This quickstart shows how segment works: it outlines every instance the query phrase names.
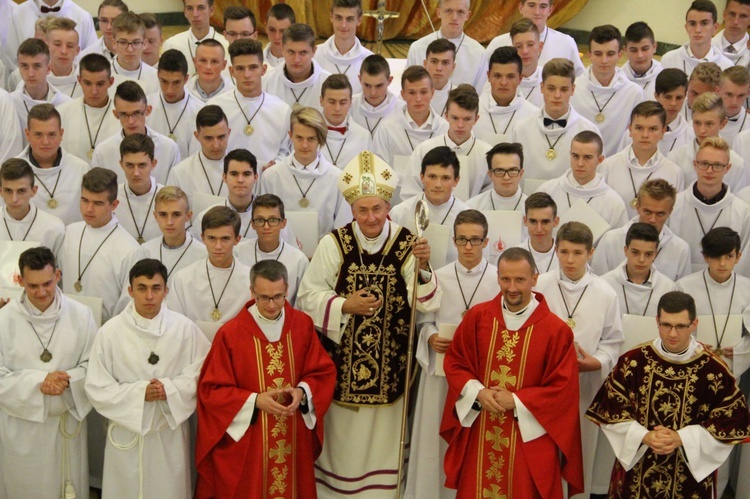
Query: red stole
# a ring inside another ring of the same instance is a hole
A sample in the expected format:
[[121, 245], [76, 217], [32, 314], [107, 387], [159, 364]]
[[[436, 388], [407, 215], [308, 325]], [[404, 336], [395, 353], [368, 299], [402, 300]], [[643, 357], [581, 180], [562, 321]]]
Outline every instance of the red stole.
[[[571, 493], [583, 491], [583, 479], [578, 406], [578, 371], [572, 332], [562, 321], [551, 313], [542, 295], [536, 294], [539, 304], [522, 328], [517, 331], [507, 331], [502, 317], [500, 295], [491, 301], [477, 305], [467, 313], [457, 330], [444, 363], [449, 388], [440, 434], [450, 444], [445, 459], [446, 486], [458, 489], [458, 497], [562, 497], [561, 478], [568, 480]], [[455, 413], [455, 405], [465, 384], [472, 379], [480, 380], [485, 387], [502, 386], [515, 393], [548, 433], [524, 444], [512, 410], [495, 416], [483, 410], [470, 428], [462, 427]]]
[[[275, 498], [314, 497], [315, 485], [313, 463], [320, 453], [323, 437], [323, 418], [332, 398], [335, 379], [335, 367], [319, 342], [310, 317], [286, 304], [283, 331], [279, 342], [269, 342], [247, 309], [254, 302], [250, 302], [230, 321], [219, 330], [204, 364], [198, 385], [198, 435], [196, 447], [196, 465], [200, 476], [195, 497], [264, 497], [269, 494]], [[317, 418], [315, 430], [308, 430], [299, 411], [292, 418], [278, 418], [257, 409], [253, 421], [238, 443], [225, 432], [250, 395], [272, 389], [297, 386], [302, 380], [310, 386]]]

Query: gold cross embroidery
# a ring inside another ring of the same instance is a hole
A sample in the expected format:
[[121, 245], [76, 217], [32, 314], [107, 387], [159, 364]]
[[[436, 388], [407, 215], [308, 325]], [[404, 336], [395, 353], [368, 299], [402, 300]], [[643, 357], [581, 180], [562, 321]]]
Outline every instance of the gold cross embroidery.
[[496, 381], [501, 388], [506, 388], [506, 384], [507, 386], [514, 387], [517, 380], [517, 376], [510, 374], [510, 366], [500, 366], [500, 371], [492, 371], [491, 377], [492, 381]]
[[285, 439], [282, 439], [277, 442], [277, 446], [269, 451], [269, 455], [270, 459], [275, 459], [276, 464], [281, 464], [286, 462], [286, 456], [290, 455], [292, 449], [291, 445], [287, 445]]
[[493, 442], [492, 447], [495, 451], [500, 451], [502, 450], [501, 446], [508, 447], [510, 442], [509, 438], [503, 436], [503, 430], [499, 427], [494, 427], [492, 431], [486, 431], [485, 439]]
[[482, 499], [507, 499], [506, 495], [501, 493], [501, 488], [497, 485], [494, 484], [490, 485], [491, 489], [483, 489]]
[[[285, 388], [291, 387], [290, 383], [285, 383], [284, 378], [275, 378], [273, 381], [273, 385], [269, 386], [268, 391], [275, 390], [282, 390]], [[287, 399], [285, 393], [279, 393], [276, 400], [279, 404], [286, 405]]]

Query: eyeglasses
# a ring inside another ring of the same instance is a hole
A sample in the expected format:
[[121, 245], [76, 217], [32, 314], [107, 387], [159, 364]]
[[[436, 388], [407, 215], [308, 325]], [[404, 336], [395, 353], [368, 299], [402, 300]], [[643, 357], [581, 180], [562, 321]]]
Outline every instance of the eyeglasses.
[[256, 302], [266, 304], [273, 302], [276, 304], [282, 304], [286, 298], [286, 294], [278, 294], [274, 296], [254, 295]]
[[712, 163], [705, 161], [695, 161], [695, 165], [701, 170], [706, 170], [710, 167], [714, 172], [720, 172], [724, 170], [729, 164], [723, 163]]
[[675, 324], [675, 325], [668, 323], [663, 322], [659, 322], [658, 325], [659, 331], [663, 333], [669, 333], [674, 328], [679, 333], [684, 333], [690, 328], [692, 324]]
[[135, 50], [139, 49], [143, 46], [144, 42], [143, 40], [128, 41], [124, 39], [119, 39], [115, 42], [119, 48], [127, 49], [131, 45]]
[[252, 219], [253, 226], [262, 227], [266, 224], [270, 227], [275, 227], [279, 225], [284, 220], [281, 218], [277, 218], [269, 218], [268, 219], [262, 218], [256, 218]]
[[118, 112], [117, 115], [119, 119], [127, 119], [132, 118], [137, 119], [142, 117], [145, 115], [145, 111], [140, 110], [130, 113], [122, 112]]
[[240, 38], [244, 39], [252, 37], [255, 33], [255, 31], [251, 32], [247, 31], [239, 32], [232, 31], [228, 31], [226, 32], [225, 33], [226, 37], [233, 38]]
[[506, 175], [511, 178], [518, 177], [521, 170], [518, 168], [504, 169], [496, 168], [489, 171], [496, 177], [503, 177]]
[[462, 236], [454, 237], [454, 242], [458, 247], [464, 246], [469, 243], [473, 246], [478, 246], [483, 243], [485, 239], [477, 237], [467, 238]]

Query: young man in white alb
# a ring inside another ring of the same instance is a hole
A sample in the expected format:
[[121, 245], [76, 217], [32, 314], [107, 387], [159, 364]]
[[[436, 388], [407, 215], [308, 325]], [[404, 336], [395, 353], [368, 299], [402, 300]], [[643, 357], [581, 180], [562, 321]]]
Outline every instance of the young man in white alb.
[[224, 8], [223, 14], [224, 26], [223, 35], [226, 39], [229, 45], [239, 39], [249, 39], [256, 40], [258, 35], [256, 19], [254, 13], [244, 6], [232, 5]]
[[95, 147], [111, 136], [118, 132], [121, 128], [119, 121], [112, 112], [113, 100], [108, 94], [114, 80], [111, 74], [111, 64], [104, 55], [92, 53], [81, 59], [78, 66], [79, 70], [78, 81], [84, 95], [59, 106], [59, 110], [63, 128], [77, 132], [63, 135], [62, 145], [65, 150], [79, 158], [89, 165], [92, 159]]
[[455, 62], [456, 46], [450, 41], [444, 38], [438, 38], [430, 43], [427, 48], [425, 59], [422, 64], [430, 75], [433, 85], [434, 93], [430, 103], [433, 110], [437, 115], [444, 116], [447, 105], [447, 101], [450, 91], [457, 86], [450, 81], [455, 69]]
[[117, 86], [115, 93], [112, 113], [120, 122], [121, 130], [106, 139], [95, 147], [91, 161], [92, 167], [100, 166], [117, 172], [119, 182], [125, 182], [125, 176], [115, 159], [119, 157], [119, 147], [122, 140], [125, 136], [135, 133], [147, 135], [152, 139], [155, 145], [155, 157], [158, 161], [157, 166], [153, 173], [154, 178], [161, 184], [165, 184], [172, 166], [180, 161], [179, 147], [173, 140], [157, 132], [146, 125], [146, 120], [152, 109], [141, 86], [133, 81], [126, 81]]
[[374, 140], [376, 131], [383, 120], [395, 112], [403, 103], [398, 102], [397, 96], [389, 90], [389, 86], [393, 79], [387, 60], [382, 55], [373, 54], [363, 59], [358, 78], [362, 91], [353, 95], [350, 115], [355, 122], [366, 128]]
[[692, 271], [690, 249], [689, 245], [682, 239], [674, 234], [666, 224], [672, 212], [677, 196], [676, 188], [663, 179], [655, 179], [644, 182], [641, 186], [638, 193], [636, 208], [638, 214], [622, 227], [609, 231], [603, 235], [598, 244], [596, 252], [591, 263], [592, 269], [596, 274], [601, 276], [614, 269], [625, 259], [622, 249], [625, 245], [627, 231], [632, 224], [637, 222], [650, 224], [656, 229], [659, 235], [659, 245], [654, 265], [668, 278], [675, 281], [688, 274]]
[[293, 110], [302, 107], [312, 107], [320, 111], [320, 92], [323, 82], [331, 73], [324, 69], [314, 58], [316, 50], [316, 36], [311, 27], [305, 24], [298, 23], [292, 25], [284, 31], [283, 40], [283, 46], [284, 64], [264, 76], [263, 85], [267, 92], [278, 97], [288, 104]]
[[142, 54], [142, 60], [147, 64], [158, 69], [159, 57], [163, 38], [162, 25], [156, 16], [151, 13], [140, 13], [139, 15], [143, 21], [146, 29], [144, 36], [144, 48]]
[[23, 138], [16, 113], [14, 100], [10, 94], [4, 90], [0, 89], [0, 161], [3, 161], [20, 153], [24, 147]]
[[[669, 155], [672, 151], [691, 141], [691, 124], [685, 117], [683, 111], [686, 102], [688, 79], [686, 75], [681, 69], [673, 68], [667, 68], [662, 70], [655, 80], [654, 99], [663, 106], [667, 114], [666, 124], [667, 128], [663, 138], [659, 143], [659, 149], [662, 154]], [[632, 140], [628, 137], [624, 137], [624, 144]]]
[[735, 65], [732, 61], [723, 55], [721, 50], [712, 45], [712, 37], [716, 34], [718, 27], [716, 6], [711, 0], [694, 0], [687, 10], [685, 28], [689, 38], [688, 42], [680, 47], [668, 52], [662, 56], [661, 62], [664, 68], [672, 67], [682, 69], [689, 77], [697, 64], [701, 62], [713, 62], [719, 65], [722, 70]]
[[685, 105], [682, 110], [686, 120], [692, 121], [692, 105], [696, 98], [704, 93], [710, 93], [708, 92], [718, 93], [722, 70], [720, 66], [713, 62], [700, 62], [688, 77], [687, 93]]
[[[431, 138], [444, 134], [448, 129], [448, 124], [445, 119], [433, 112], [430, 104], [434, 91], [430, 74], [421, 66], [410, 66], [404, 71], [401, 78], [401, 98], [407, 103], [399, 109], [397, 104], [394, 112], [384, 118], [375, 132], [373, 146], [373, 151], [389, 165], [394, 165], [394, 156], [410, 156], [421, 143]], [[400, 171], [396, 165], [394, 169], [400, 176], [406, 173], [405, 169]]]
[[632, 24], [626, 29], [624, 38], [625, 48], [625, 54], [629, 61], [621, 68], [627, 78], [640, 86], [643, 90], [644, 100], [654, 100], [655, 86], [656, 79], [663, 68], [660, 62], [654, 59], [657, 46], [654, 33], [650, 26], [644, 22], [639, 21]]
[[465, 204], [470, 208], [482, 211], [524, 211], [524, 204], [527, 197], [520, 187], [524, 172], [524, 156], [522, 146], [516, 143], [501, 142], [492, 147], [486, 154], [487, 174], [494, 186], [469, 199]]
[[214, 12], [214, 0], [183, 0], [183, 12], [190, 25], [190, 29], [172, 36], [165, 41], [163, 45], [163, 51], [171, 49], [176, 49], [182, 52], [185, 56], [188, 62], [188, 74], [192, 75], [197, 71], [193, 60], [196, 56], [196, 45], [201, 42], [207, 39], [212, 39], [217, 41], [223, 45], [226, 50], [228, 43], [222, 34], [218, 33], [210, 24], [210, 19]]
[[112, 67], [115, 87], [124, 81], [133, 80], [143, 87], [144, 91], [147, 95], [159, 91], [159, 86], [157, 70], [143, 61], [142, 56], [146, 29], [143, 21], [137, 14], [129, 12], [118, 15], [113, 24], [113, 32], [115, 40], [116, 55], [112, 62]]
[[628, 219], [625, 203], [620, 196], [605, 180], [603, 175], [597, 172], [597, 168], [604, 160], [601, 137], [592, 131], [584, 131], [578, 133], [572, 140], [570, 154], [570, 170], [560, 177], [546, 182], [538, 188], [538, 192], [546, 192], [554, 199], [558, 209], [558, 215], [563, 215], [580, 200], [586, 203], [605, 220], [611, 229], [620, 227], [626, 223]]
[[266, 28], [269, 41], [264, 49], [263, 53], [264, 59], [271, 68], [275, 68], [284, 64], [283, 41], [283, 34], [288, 27], [296, 23], [296, 17], [293, 8], [286, 4], [278, 3], [272, 6], [268, 11], [266, 19]]
[[148, 102], [152, 109], [151, 113], [147, 118], [147, 123], [149, 127], [175, 141], [178, 145], [181, 157], [186, 158], [198, 151], [200, 146], [194, 136], [196, 115], [203, 106], [203, 102], [199, 99], [187, 92], [185, 86], [188, 79], [187, 63], [182, 53], [171, 48], [159, 57], [157, 74], [159, 82], [160, 91], [147, 96]]
[[251, 151], [258, 160], [262, 170], [271, 166], [288, 155], [291, 148], [288, 135], [290, 108], [282, 99], [263, 91], [262, 77], [267, 72], [263, 57], [262, 45], [258, 41], [243, 39], [233, 43], [230, 48], [231, 65], [230, 70], [237, 87], [231, 91], [209, 100], [208, 105], [219, 105], [226, 113], [230, 129], [235, 131], [230, 137], [228, 149], [243, 148]]
[[486, 153], [492, 148], [489, 144], [477, 138], [472, 131], [478, 118], [479, 98], [475, 89], [467, 84], [461, 84], [450, 93], [445, 116], [449, 124], [449, 129], [445, 134], [428, 139], [415, 148], [409, 159], [406, 174], [401, 185], [401, 199], [405, 200], [421, 192], [423, 187], [420, 176], [422, 161], [427, 152], [439, 146], [445, 146], [450, 148], [458, 155], [467, 156], [467, 160], [462, 164], [463, 182], [467, 183], [468, 198], [478, 195], [482, 191], [490, 188], [491, 182], [486, 173]]
[[523, 78], [523, 65], [522, 60], [515, 47], [499, 47], [490, 57], [487, 75], [488, 79], [488, 84], [480, 95], [479, 118], [474, 129], [475, 135], [489, 144], [495, 144], [507, 141], [512, 133], [516, 125], [525, 118], [538, 112], [538, 108], [526, 100], [524, 94], [519, 88]]
[[47, 77], [47, 81], [62, 93], [73, 99], [82, 96], [82, 91], [77, 80], [78, 72], [76, 61], [80, 48], [78, 42], [79, 35], [75, 28], [75, 22], [66, 18], [54, 18], [48, 24], [45, 41], [48, 45], [50, 53], [50, 71]]
[[736, 65], [743, 66], [747, 66], [750, 61], [750, 52], [748, 48], [749, 37], [747, 31], [750, 26], [750, 1], [746, 0], [727, 0], [723, 13], [724, 29], [718, 32], [712, 39], [712, 44], [726, 57]]
[[616, 65], [622, 54], [622, 36], [619, 30], [612, 24], [594, 27], [589, 37], [589, 55], [591, 62], [585, 73], [576, 79], [577, 92], [571, 97], [571, 105], [585, 118], [596, 123], [603, 140], [605, 156], [610, 156], [618, 152], [621, 139], [628, 126], [625, 118], [632, 109], [643, 100], [643, 89], [628, 79], [624, 71]]
[[542, 71], [541, 91], [544, 99], [544, 105], [537, 113], [522, 120], [517, 124], [511, 135], [511, 140], [522, 144], [526, 157], [526, 179], [548, 180], [559, 177], [569, 169], [568, 153], [572, 139], [579, 131], [588, 130], [598, 132], [598, 127], [579, 114], [571, 105], [571, 99], [575, 90], [575, 69], [573, 63], [568, 60], [557, 58], [546, 63]]
[[726, 126], [720, 131], [720, 135], [732, 145], [738, 134], [750, 129], [750, 121], [745, 103], [750, 93], [750, 76], [745, 66], [734, 66], [723, 71], [721, 76], [718, 93], [721, 96], [727, 120]]
[[683, 170], [659, 151], [658, 146], [666, 128], [666, 112], [661, 105], [653, 101], [647, 101], [639, 104], [631, 111], [628, 129], [632, 142], [631, 146], [604, 160], [600, 168], [605, 180], [620, 196], [625, 203], [629, 218], [635, 215], [635, 204], [639, 188], [644, 181], [657, 178], [664, 178], [680, 192], [685, 186]]
[[471, 13], [470, 0], [440, 0], [436, 10], [441, 24], [438, 30], [421, 38], [410, 45], [407, 57], [407, 66], [421, 65], [426, 58], [427, 46], [433, 41], [440, 38], [444, 38], [452, 42], [456, 47], [455, 61], [456, 69], [451, 80], [454, 85], [465, 83], [478, 88], [482, 80], [484, 49], [480, 43], [465, 34], [463, 28]]
[[559, 222], [556, 203], [547, 193], [537, 192], [528, 196], [524, 203], [524, 213], [523, 222], [529, 237], [518, 246], [526, 249], [532, 256], [536, 264], [538, 273], [545, 273], [559, 268], [558, 260], [555, 254], [555, 241], [553, 233]]
[[321, 153], [335, 166], [342, 169], [356, 156], [363, 150], [372, 150], [372, 139], [369, 132], [351, 119], [349, 115], [352, 98], [352, 89], [348, 79], [344, 75], [334, 74], [325, 79], [323, 84], [320, 98], [323, 115], [328, 126], [328, 134], [326, 140], [325, 147], [321, 149]]
[[518, 88], [528, 102], [539, 108], [545, 104], [540, 90], [542, 79], [542, 67], [539, 63], [544, 44], [540, 39], [539, 31], [533, 21], [527, 18], [522, 18], [511, 26], [510, 32], [512, 45], [517, 51], [523, 62], [522, 79]]
[[190, 76], [185, 88], [195, 97], [204, 103], [213, 98], [232, 91], [234, 87], [234, 83], [229, 75], [225, 73], [227, 65], [225, 45], [216, 40], [210, 38], [200, 42], [195, 48], [195, 56], [194, 61], [195, 73]]
[[96, 42], [81, 50], [78, 56], [78, 61], [89, 54], [94, 53], [105, 56], [110, 63], [115, 56], [115, 48], [113, 32], [113, 23], [115, 18], [122, 13], [130, 11], [128, 5], [122, 0], [103, 0], [99, 5], [97, 13], [97, 22], [101, 35]]
[[331, 5], [331, 12], [330, 17], [334, 34], [323, 43], [318, 45], [315, 55], [315, 60], [319, 62], [322, 68], [333, 74], [344, 74], [350, 82], [354, 94], [362, 91], [358, 77], [363, 59], [373, 53], [363, 46], [357, 37], [356, 32], [362, 21], [362, 0], [334, 0]]

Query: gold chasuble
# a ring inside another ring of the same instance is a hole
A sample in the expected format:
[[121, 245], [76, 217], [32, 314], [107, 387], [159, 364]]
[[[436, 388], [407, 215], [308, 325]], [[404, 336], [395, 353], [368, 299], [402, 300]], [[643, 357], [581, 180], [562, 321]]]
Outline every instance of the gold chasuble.
[[[635, 421], [650, 431], [660, 425], [676, 431], [691, 425], [699, 425], [718, 441], [730, 444], [739, 443], [750, 435], [750, 417], [746, 403], [730, 371], [720, 358], [700, 347], [694, 356], [685, 362], [670, 361], [663, 357], [652, 341], [642, 345], [624, 354], [599, 391], [586, 416], [597, 424], [611, 424]], [[649, 448], [640, 460], [627, 472], [617, 459], [612, 473], [609, 497], [627, 498], [701, 498], [713, 496], [714, 474], [697, 483], [689, 469], [682, 447], [667, 455], [657, 455]]]
[[[404, 393], [407, 345], [411, 309], [408, 300], [407, 285], [401, 276], [402, 268], [412, 252], [413, 235], [405, 228], [399, 227], [395, 238], [389, 238], [379, 253], [369, 254], [360, 249], [351, 223], [332, 233], [342, 257], [341, 271], [334, 289], [340, 297], [346, 298], [359, 289], [365, 288], [383, 300], [383, 305], [371, 316], [351, 315], [338, 345], [323, 335], [320, 340], [331, 356], [338, 370], [337, 384], [333, 400], [343, 405], [391, 405]], [[393, 225], [386, 224], [386, 230]]]

